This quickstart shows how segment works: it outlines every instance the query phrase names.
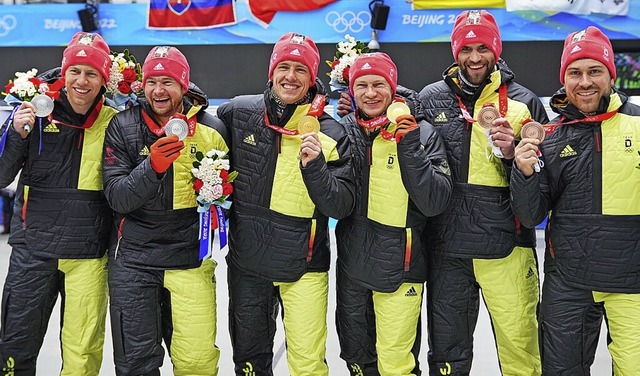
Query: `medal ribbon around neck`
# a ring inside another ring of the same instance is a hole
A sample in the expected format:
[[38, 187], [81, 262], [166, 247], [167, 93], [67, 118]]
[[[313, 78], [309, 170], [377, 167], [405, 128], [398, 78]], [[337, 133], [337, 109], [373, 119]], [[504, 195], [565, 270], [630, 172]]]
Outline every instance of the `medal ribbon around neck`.
[[[501, 117], [505, 117], [508, 110], [508, 103], [507, 88], [505, 84], [501, 84], [498, 90], [498, 111]], [[485, 127], [484, 132], [487, 137], [488, 141], [491, 151], [486, 155], [487, 159], [490, 159], [492, 154], [499, 158], [503, 158], [503, 155], [501, 149], [495, 145], [489, 133], [489, 129]], [[477, 123], [478, 121], [471, 116], [459, 95], [456, 95], [463, 116], [468, 123], [468, 124]], [[486, 104], [482, 107], [489, 106], [494, 106], [492, 103], [490, 104]], [[482, 127], [482, 124], [479, 125]]]
[[90, 128], [94, 124], [98, 117], [100, 113], [103, 106], [103, 100], [100, 100], [96, 105], [87, 118], [83, 124], [79, 126], [70, 124], [60, 121], [53, 119], [53, 114], [48, 115], [48, 119], [50, 123], [57, 125], [61, 125], [73, 128], [80, 129], [85, 129]]
[[[311, 103], [306, 115], [311, 116], [318, 118], [324, 111], [326, 100], [325, 95], [317, 94], [316, 95]], [[275, 131], [279, 133], [292, 136], [294, 135], [298, 135], [299, 133], [297, 129], [293, 130], [271, 124], [268, 118], [267, 109], [265, 109], [264, 116], [264, 121], [266, 126]]]
[[546, 134], [550, 134], [554, 132], [557, 127], [561, 125], [568, 125], [578, 123], [593, 123], [605, 121], [610, 119], [618, 113], [618, 109], [612, 111], [596, 115], [591, 115], [581, 119], [576, 119], [571, 121], [565, 122], [566, 118], [565, 115], [561, 117], [558, 123], [551, 124], [547, 124], [543, 125]]
[[[368, 120], [364, 120], [360, 118], [360, 110], [356, 108], [355, 118], [359, 125], [369, 131], [374, 131], [378, 128], [383, 139], [390, 141], [394, 140], [394, 134], [389, 131], [383, 126], [392, 123], [388, 118], [386, 113], [377, 117]], [[394, 102], [399, 102], [406, 103], [405, 99], [398, 97], [394, 98]]]
[[[508, 103], [507, 88], [505, 84], [501, 84], [499, 88], [498, 95], [498, 110], [501, 117], [505, 117], [508, 110]], [[456, 96], [458, 100], [461, 111], [465, 120], [471, 123], [477, 122], [477, 120], [472, 117], [468, 111], [462, 100], [457, 94]]]
[[393, 139], [393, 134], [385, 129], [384, 126], [390, 124], [390, 121], [385, 114], [368, 120], [364, 120], [360, 118], [359, 109], [356, 109], [356, 120], [360, 126], [364, 128], [369, 131], [374, 131], [379, 129], [382, 138], [389, 141]]

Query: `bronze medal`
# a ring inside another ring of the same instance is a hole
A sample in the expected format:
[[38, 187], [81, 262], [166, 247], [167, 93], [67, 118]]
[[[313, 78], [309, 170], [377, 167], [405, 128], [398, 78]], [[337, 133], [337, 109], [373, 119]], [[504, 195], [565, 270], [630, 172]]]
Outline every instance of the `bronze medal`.
[[499, 111], [494, 107], [490, 106], [486, 106], [479, 111], [477, 115], [477, 121], [479, 125], [486, 129], [490, 129], [494, 127], [492, 123], [495, 119], [500, 117]]
[[533, 138], [537, 139], [541, 142], [545, 139], [545, 132], [543, 126], [539, 122], [531, 121], [523, 125], [521, 129], [521, 138]]
[[403, 115], [410, 115], [410, 108], [405, 103], [401, 102], [395, 102], [388, 106], [386, 113], [388, 118], [391, 122], [396, 123], [397, 118]]
[[320, 130], [320, 124], [317, 118], [313, 116], [305, 116], [300, 119], [298, 126], [298, 130], [299, 134], [314, 133], [318, 133]]

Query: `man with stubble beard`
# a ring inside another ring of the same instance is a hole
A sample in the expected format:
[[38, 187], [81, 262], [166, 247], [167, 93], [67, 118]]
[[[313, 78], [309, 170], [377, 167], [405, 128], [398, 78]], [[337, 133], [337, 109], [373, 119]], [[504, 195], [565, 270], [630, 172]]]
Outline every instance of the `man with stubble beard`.
[[521, 126], [531, 119], [545, 124], [548, 120], [544, 109], [536, 94], [514, 82], [514, 75], [501, 58], [502, 46], [497, 22], [489, 12], [482, 10], [469, 10], [461, 13], [456, 19], [451, 37], [451, 45], [455, 63], [444, 71], [442, 80], [426, 86], [420, 93], [426, 119], [439, 131], [445, 142], [454, 185], [451, 201], [446, 210], [428, 222], [430, 267], [427, 284], [427, 299], [430, 375], [468, 375], [471, 369], [473, 354], [473, 334], [478, 317], [480, 292], [491, 317], [502, 375], [541, 375], [536, 316], [539, 299], [539, 286], [534, 229], [523, 227], [511, 211], [509, 196], [509, 178], [514, 156], [514, 140], [519, 138]]

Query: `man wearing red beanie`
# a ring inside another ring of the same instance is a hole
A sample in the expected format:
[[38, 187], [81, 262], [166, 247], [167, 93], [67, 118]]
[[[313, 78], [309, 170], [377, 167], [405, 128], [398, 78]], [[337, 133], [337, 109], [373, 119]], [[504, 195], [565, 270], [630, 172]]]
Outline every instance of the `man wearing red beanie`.
[[54, 98], [52, 114], [36, 116], [36, 108], [33, 103], [23, 102], [0, 131], [3, 140], [0, 153], [0, 186], [7, 186], [20, 171], [15, 208], [9, 243], [12, 247], [9, 271], [5, 281], [2, 309], [2, 327], [0, 331], [0, 355], [2, 374], [35, 375], [38, 356], [55, 302], [61, 296], [61, 331], [62, 375], [98, 375], [102, 362], [107, 300], [107, 245], [112, 223], [112, 212], [103, 194], [101, 150], [107, 124], [117, 111], [105, 104], [104, 93], [111, 63], [109, 46], [99, 34], [77, 32], [63, 52], [61, 72], [56, 69], [43, 73], [39, 78], [49, 84], [49, 95]]
[[238, 172], [230, 215], [230, 244], [228, 257], [229, 321], [236, 375], [272, 375], [273, 348], [278, 312], [282, 308], [289, 370], [292, 376], [327, 376], [328, 369], [325, 359], [327, 334], [328, 274], [330, 259], [328, 217], [343, 218], [352, 211], [354, 189], [349, 140], [343, 127], [324, 111], [326, 96], [322, 83], [316, 79], [320, 58], [314, 42], [308, 36], [288, 32], [275, 43], [269, 62], [269, 82], [264, 94], [239, 96], [221, 105], [216, 112], [230, 129], [232, 168]]
[[140, 104], [116, 115], [109, 125], [104, 143], [103, 162], [105, 194], [117, 217], [117, 237], [109, 252], [109, 285], [115, 367], [117, 375], [158, 375], [164, 358], [163, 337], [170, 355], [175, 375], [218, 375], [219, 350], [216, 346], [216, 287], [214, 273], [217, 264], [210, 258], [200, 259], [200, 217], [191, 172], [198, 152], [206, 153], [213, 149], [224, 153], [228, 151], [225, 128], [221, 121], [205, 111], [209, 100], [196, 86], [189, 84], [190, 68], [186, 58], [176, 47], [156, 46], [148, 54], [143, 64], [144, 97], [139, 100]]
[[[423, 121], [416, 92], [404, 88], [401, 95], [397, 95], [397, 67], [387, 54], [379, 52], [359, 55], [350, 67], [349, 84], [356, 106], [355, 112], [343, 117], [341, 121], [351, 134], [356, 176], [355, 208], [351, 215], [338, 221], [336, 232], [338, 259], [336, 283], [336, 324], [341, 348], [340, 355], [346, 362], [350, 375], [419, 375], [420, 319], [424, 285], [427, 275], [425, 228], [426, 218], [441, 213], [446, 207], [450, 199], [452, 188], [445, 147], [441, 137], [431, 125]], [[403, 110], [390, 107], [406, 103], [410, 105]], [[404, 111], [414, 108], [413, 114]]]
[[535, 251], [536, 234], [533, 226], [525, 228], [513, 214], [510, 205], [509, 174], [514, 158], [514, 140], [519, 138], [522, 124], [532, 119], [545, 124], [548, 120], [544, 108], [535, 94], [514, 81], [514, 75], [500, 56], [502, 48], [498, 24], [492, 15], [484, 10], [464, 10], [456, 19], [451, 36], [451, 46], [455, 63], [443, 71], [443, 80], [426, 86], [420, 93], [426, 118], [443, 136], [451, 166], [454, 188], [451, 202], [445, 211], [428, 222], [430, 257], [430, 267], [427, 284], [427, 302], [430, 375], [468, 375], [471, 369], [473, 354], [473, 334], [477, 320], [481, 295], [490, 313], [502, 375], [540, 375], [541, 371], [538, 344], [537, 310], [539, 299], [538, 269]]
[[[551, 211], [546, 231], [545, 274], [540, 314], [543, 373], [547, 375], [588, 375], [593, 363], [603, 318], [608, 328], [608, 348], [612, 359], [614, 375], [640, 375], [640, 369], [640, 268], [640, 147], [640, 107], [629, 102], [628, 97], [613, 87], [616, 75], [612, 45], [606, 35], [597, 28], [591, 26], [566, 37], [561, 59], [560, 80], [564, 86], [551, 97], [551, 109], [559, 115], [548, 127], [549, 132], [543, 142], [533, 138], [523, 138], [515, 150], [515, 166], [511, 178], [514, 211], [525, 226], [536, 226]], [[532, 167], [539, 157], [545, 162], [538, 174]]]

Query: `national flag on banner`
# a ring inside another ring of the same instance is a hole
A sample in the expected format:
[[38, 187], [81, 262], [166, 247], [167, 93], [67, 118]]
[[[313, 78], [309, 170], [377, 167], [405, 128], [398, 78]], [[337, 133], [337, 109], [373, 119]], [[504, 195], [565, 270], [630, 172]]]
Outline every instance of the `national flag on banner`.
[[534, 10], [554, 12], [563, 12], [575, 14], [591, 14], [589, 0], [571, 1], [545, 0], [506, 0], [506, 8], [509, 12], [513, 11]]
[[199, 29], [219, 27], [225, 26], [236, 23], [234, 0], [150, 0], [147, 23], [147, 28], [152, 29]]
[[599, 13], [603, 14], [624, 16], [628, 15], [629, 11], [629, 6], [630, 0], [590, 0], [591, 10], [592, 13]]
[[570, 2], [554, 0], [506, 0], [507, 6], [507, 11], [538, 10], [543, 11], [564, 12], [574, 14], [584, 14], [599, 13], [603, 14], [624, 16], [628, 14], [629, 10], [629, 0], [583, 0]]
[[275, 16], [277, 11], [299, 11], [297, 12], [317, 10], [338, 0], [248, 0], [250, 11], [258, 20], [265, 24], [269, 24]]
[[497, 8], [506, 8], [505, 0], [458, 0], [454, 1], [448, 0], [413, 0], [412, 6], [414, 10], [444, 9], [451, 8], [474, 9]]

